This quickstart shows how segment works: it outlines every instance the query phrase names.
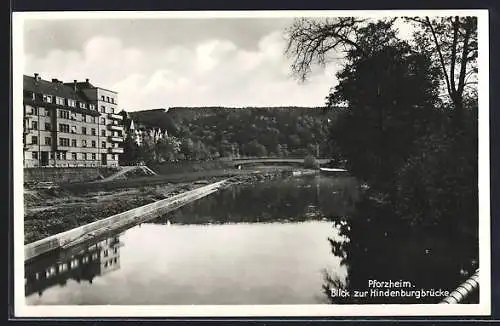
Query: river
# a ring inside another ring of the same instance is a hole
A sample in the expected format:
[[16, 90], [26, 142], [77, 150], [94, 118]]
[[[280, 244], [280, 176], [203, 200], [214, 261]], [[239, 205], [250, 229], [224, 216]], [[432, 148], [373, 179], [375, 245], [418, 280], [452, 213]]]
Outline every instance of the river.
[[236, 185], [183, 207], [163, 217], [134, 227], [82, 248], [35, 260], [26, 266], [26, 302], [32, 305], [163, 305], [214, 304], [315, 304], [328, 302], [324, 289], [325, 271], [344, 282], [347, 272], [339, 257], [333, 255], [329, 239], [339, 240], [339, 234], [332, 221], [334, 217], [347, 215], [354, 207], [358, 191], [357, 182], [351, 178], [315, 176], [283, 179], [253, 184]]
[[[437, 303], [443, 299], [443, 291], [453, 291], [478, 265], [467, 265], [466, 252], [475, 250], [474, 243], [456, 241], [445, 234], [418, 232], [406, 227], [394, 217], [390, 207], [370, 204], [356, 180], [348, 177], [306, 176], [235, 185], [187, 205], [167, 215], [84, 245], [26, 263], [25, 294], [27, 305], [163, 305], [282, 304]], [[388, 297], [384, 295], [386, 288], [370, 288], [370, 281], [409, 283], [402, 294]], [[355, 292], [378, 290], [365, 297], [354, 297]], [[348, 290], [351, 296], [343, 297], [332, 290]], [[466, 303], [477, 303], [477, 293]], [[424, 298], [418, 295], [426, 290]]]

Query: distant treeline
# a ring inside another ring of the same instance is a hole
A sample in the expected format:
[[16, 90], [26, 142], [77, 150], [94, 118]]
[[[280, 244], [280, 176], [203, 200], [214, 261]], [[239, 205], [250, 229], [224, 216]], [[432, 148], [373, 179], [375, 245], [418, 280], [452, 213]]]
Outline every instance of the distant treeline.
[[199, 160], [215, 159], [222, 157], [249, 156], [291, 156], [303, 158], [308, 155], [328, 157], [332, 154], [328, 143], [329, 127], [335, 116], [336, 110], [319, 107], [314, 108], [296, 107], [256, 107], [236, 108], [214, 107], [175, 107], [168, 110], [154, 110], [135, 112], [129, 114], [135, 122], [149, 127], [167, 130], [169, 138], [158, 142], [146, 139], [142, 148], [133, 145], [129, 138], [126, 142], [124, 159], [130, 161]]

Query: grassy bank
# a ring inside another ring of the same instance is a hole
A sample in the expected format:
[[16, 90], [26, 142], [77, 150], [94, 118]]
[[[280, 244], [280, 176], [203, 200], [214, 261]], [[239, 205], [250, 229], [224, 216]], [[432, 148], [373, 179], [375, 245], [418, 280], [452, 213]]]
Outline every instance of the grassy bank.
[[59, 188], [77, 193], [85, 193], [91, 191], [107, 191], [124, 188], [140, 187], [144, 185], [161, 185], [171, 183], [183, 183], [196, 181], [202, 179], [215, 180], [233, 177], [241, 175], [246, 175], [250, 171], [246, 171], [234, 169], [225, 169], [221, 170], [216, 170], [178, 173], [174, 174], [162, 174], [151, 176], [137, 176], [131, 179], [119, 180], [114, 180], [105, 182], [85, 183], [81, 183], [61, 184]]
[[226, 179], [231, 183], [238, 183], [258, 181], [269, 179], [282, 175], [284, 169], [268, 169], [257, 173], [253, 170], [241, 170], [227, 171], [223, 170], [209, 171], [203, 171], [170, 175], [162, 175], [126, 180], [120, 180], [104, 183], [73, 184], [53, 189], [29, 190], [25, 192], [25, 215], [24, 219], [25, 237], [24, 244], [83, 225], [108, 217], [115, 214], [157, 201], [200, 186], [206, 184]]

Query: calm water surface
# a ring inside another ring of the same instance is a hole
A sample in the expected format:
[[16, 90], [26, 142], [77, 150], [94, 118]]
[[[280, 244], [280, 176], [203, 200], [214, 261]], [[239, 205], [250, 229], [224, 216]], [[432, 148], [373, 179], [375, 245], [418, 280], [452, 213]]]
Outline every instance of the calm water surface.
[[348, 214], [356, 198], [356, 182], [347, 178], [307, 177], [281, 180], [251, 185], [239, 185], [202, 199], [159, 219], [134, 227], [96, 243], [52, 257], [37, 260], [26, 266], [26, 299], [28, 304], [40, 305], [55, 304], [93, 304], [139, 305], [192, 304], [311, 304], [327, 302], [322, 289], [325, 270], [341, 279], [346, 277], [345, 266], [341, 266], [340, 259], [332, 254], [328, 238], [337, 239], [339, 234], [330, 220], [331, 216]]

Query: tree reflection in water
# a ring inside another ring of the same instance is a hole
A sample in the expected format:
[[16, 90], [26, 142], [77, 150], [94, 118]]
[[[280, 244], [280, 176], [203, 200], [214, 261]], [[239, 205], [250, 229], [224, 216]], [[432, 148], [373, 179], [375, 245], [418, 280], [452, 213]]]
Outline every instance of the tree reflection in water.
[[275, 182], [262, 182], [251, 185], [237, 185], [221, 191], [217, 193], [194, 202], [153, 221], [153, 223], [167, 223], [167, 221], [178, 224], [233, 223], [278, 222], [297, 222], [311, 220], [320, 220], [330, 216], [339, 215], [345, 215], [352, 211], [357, 197], [357, 181], [349, 177], [336, 178], [314, 177], [305, 177], [303, 178], [291, 178]]
[[331, 289], [346, 289], [353, 295], [355, 290], [363, 291], [370, 290], [368, 280], [389, 281], [410, 281], [414, 287], [407, 290], [440, 290], [451, 291], [476, 270], [477, 262], [471, 257], [477, 257], [478, 245], [452, 233], [448, 234], [441, 229], [434, 227], [417, 229], [409, 226], [407, 222], [397, 216], [393, 206], [381, 204], [368, 190], [360, 196], [359, 184], [355, 179], [346, 177], [317, 177], [313, 178], [292, 178], [275, 182], [265, 182], [252, 185], [237, 185], [183, 207], [151, 223], [198, 224], [274, 222], [297, 222], [311, 220], [331, 220], [342, 237], [329, 239], [332, 254], [340, 258], [341, 264], [347, 268], [346, 278], [334, 271], [325, 270], [323, 290], [331, 303], [438, 303], [443, 297], [399, 297], [367, 296], [363, 298], [331, 296]]
[[[370, 289], [387, 290], [387, 288], [369, 286], [369, 280], [388, 281], [411, 281], [412, 287], [404, 290], [445, 290], [451, 292], [470, 275], [472, 275], [477, 267], [477, 262], [472, 258], [477, 254], [478, 244], [460, 240], [455, 235], [444, 236], [435, 230], [416, 230], [407, 226], [399, 219], [395, 218], [394, 213], [389, 205], [382, 205], [367, 194], [362, 196], [356, 207], [356, 211], [347, 218], [339, 216], [333, 220], [341, 235], [342, 239], [328, 239], [333, 254], [341, 259], [341, 264], [347, 266], [347, 278], [343, 280], [333, 272], [325, 270], [323, 291], [332, 304], [358, 304], [365, 303], [380, 304], [439, 303], [443, 296], [407, 297], [396, 296], [392, 297], [376, 296]], [[351, 296], [341, 297], [335, 290], [348, 290]], [[367, 291], [368, 295], [364, 297], [355, 297], [355, 291]], [[466, 303], [479, 303], [477, 293]], [[397, 290], [393, 286], [390, 290]]]

